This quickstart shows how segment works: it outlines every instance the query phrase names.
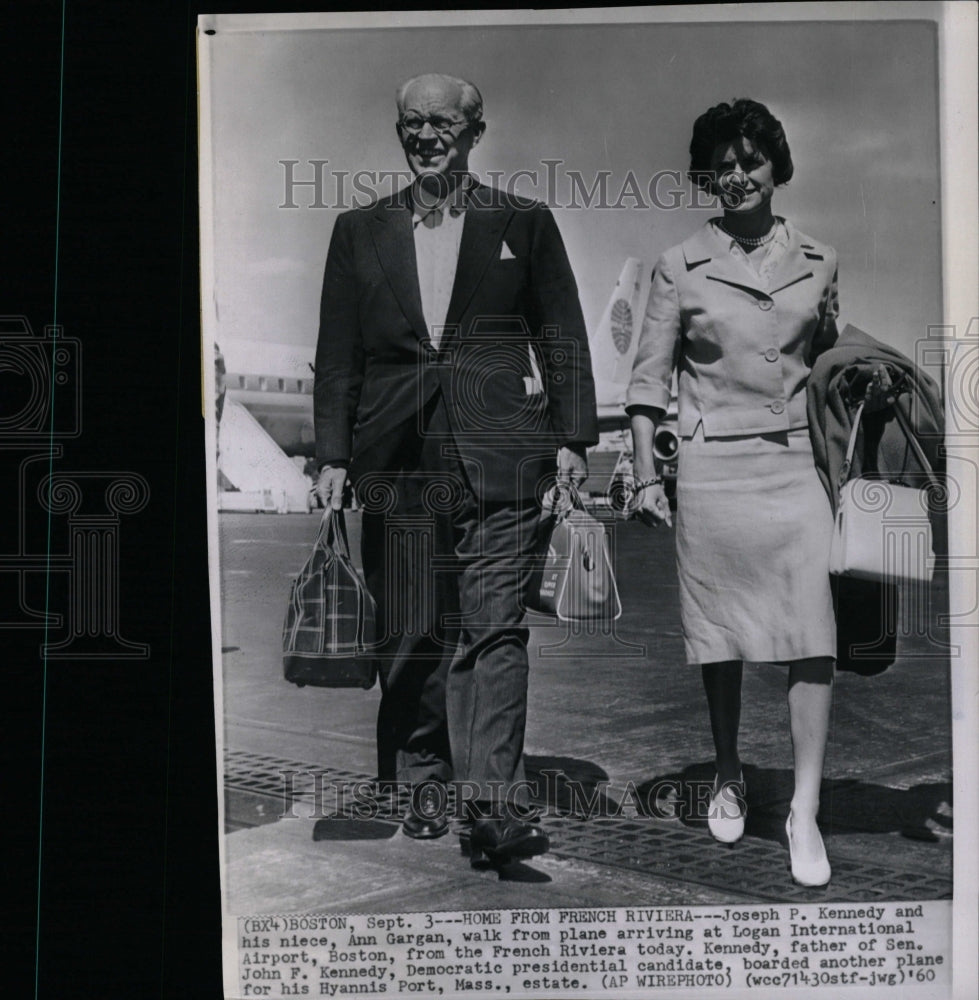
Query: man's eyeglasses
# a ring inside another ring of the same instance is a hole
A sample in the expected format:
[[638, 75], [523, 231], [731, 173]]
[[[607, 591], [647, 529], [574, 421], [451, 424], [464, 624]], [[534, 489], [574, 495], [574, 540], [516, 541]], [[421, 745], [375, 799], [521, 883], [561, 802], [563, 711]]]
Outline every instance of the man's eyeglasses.
[[410, 134], [415, 135], [419, 134], [427, 122], [438, 135], [452, 134], [453, 130], [471, 123], [467, 120], [459, 121], [440, 117], [424, 118], [418, 115], [410, 114], [399, 118], [398, 125]]

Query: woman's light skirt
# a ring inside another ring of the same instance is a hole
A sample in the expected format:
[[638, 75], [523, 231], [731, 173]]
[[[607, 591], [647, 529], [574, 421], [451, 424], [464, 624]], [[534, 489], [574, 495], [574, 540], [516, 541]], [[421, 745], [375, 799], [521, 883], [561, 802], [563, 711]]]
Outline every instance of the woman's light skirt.
[[734, 660], [765, 662], [835, 656], [836, 634], [828, 568], [833, 519], [828, 497], [816, 473], [807, 429], [772, 434], [704, 439], [700, 425], [695, 436], [681, 440], [677, 488], [677, 554], [681, 617], [687, 661], [692, 664]]

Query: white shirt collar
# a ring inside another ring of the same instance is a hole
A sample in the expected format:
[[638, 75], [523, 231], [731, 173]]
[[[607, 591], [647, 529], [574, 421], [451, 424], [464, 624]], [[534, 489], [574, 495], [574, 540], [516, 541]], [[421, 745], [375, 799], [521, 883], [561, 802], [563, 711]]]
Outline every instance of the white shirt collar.
[[455, 217], [464, 212], [468, 205], [469, 193], [476, 182], [474, 177], [470, 174], [466, 174], [462, 179], [443, 199], [432, 205], [424, 204], [430, 195], [419, 195], [419, 188], [420, 182], [416, 178], [411, 187], [411, 198], [413, 221], [417, 223], [436, 211], [440, 213], [447, 207], [451, 216]]

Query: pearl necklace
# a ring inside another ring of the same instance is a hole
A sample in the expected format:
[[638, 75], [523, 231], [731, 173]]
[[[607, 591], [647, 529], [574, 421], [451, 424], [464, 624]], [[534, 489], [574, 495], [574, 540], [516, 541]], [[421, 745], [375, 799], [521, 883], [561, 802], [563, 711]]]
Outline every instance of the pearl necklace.
[[772, 241], [777, 233], [778, 225], [778, 220], [775, 220], [769, 232], [760, 237], [746, 237], [730, 232], [720, 220], [716, 224], [724, 233], [742, 245], [753, 247], [760, 247]]

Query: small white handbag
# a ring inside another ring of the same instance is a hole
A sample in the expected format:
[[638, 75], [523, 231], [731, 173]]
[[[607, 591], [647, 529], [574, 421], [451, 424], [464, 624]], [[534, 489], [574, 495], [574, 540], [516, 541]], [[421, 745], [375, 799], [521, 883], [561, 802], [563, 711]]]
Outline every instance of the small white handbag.
[[[931, 580], [934, 569], [934, 557], [929, 509], [929, 490], [866, 477], [848, 478], [864, 406], [861, 402], [854, 418], [845, 460], [841, 469], [839, 501], [830, 552], [830, 574], [893, 583]], [[898, 410], [894, 410], [925, 473], [932, 479], [930, 466]]]

